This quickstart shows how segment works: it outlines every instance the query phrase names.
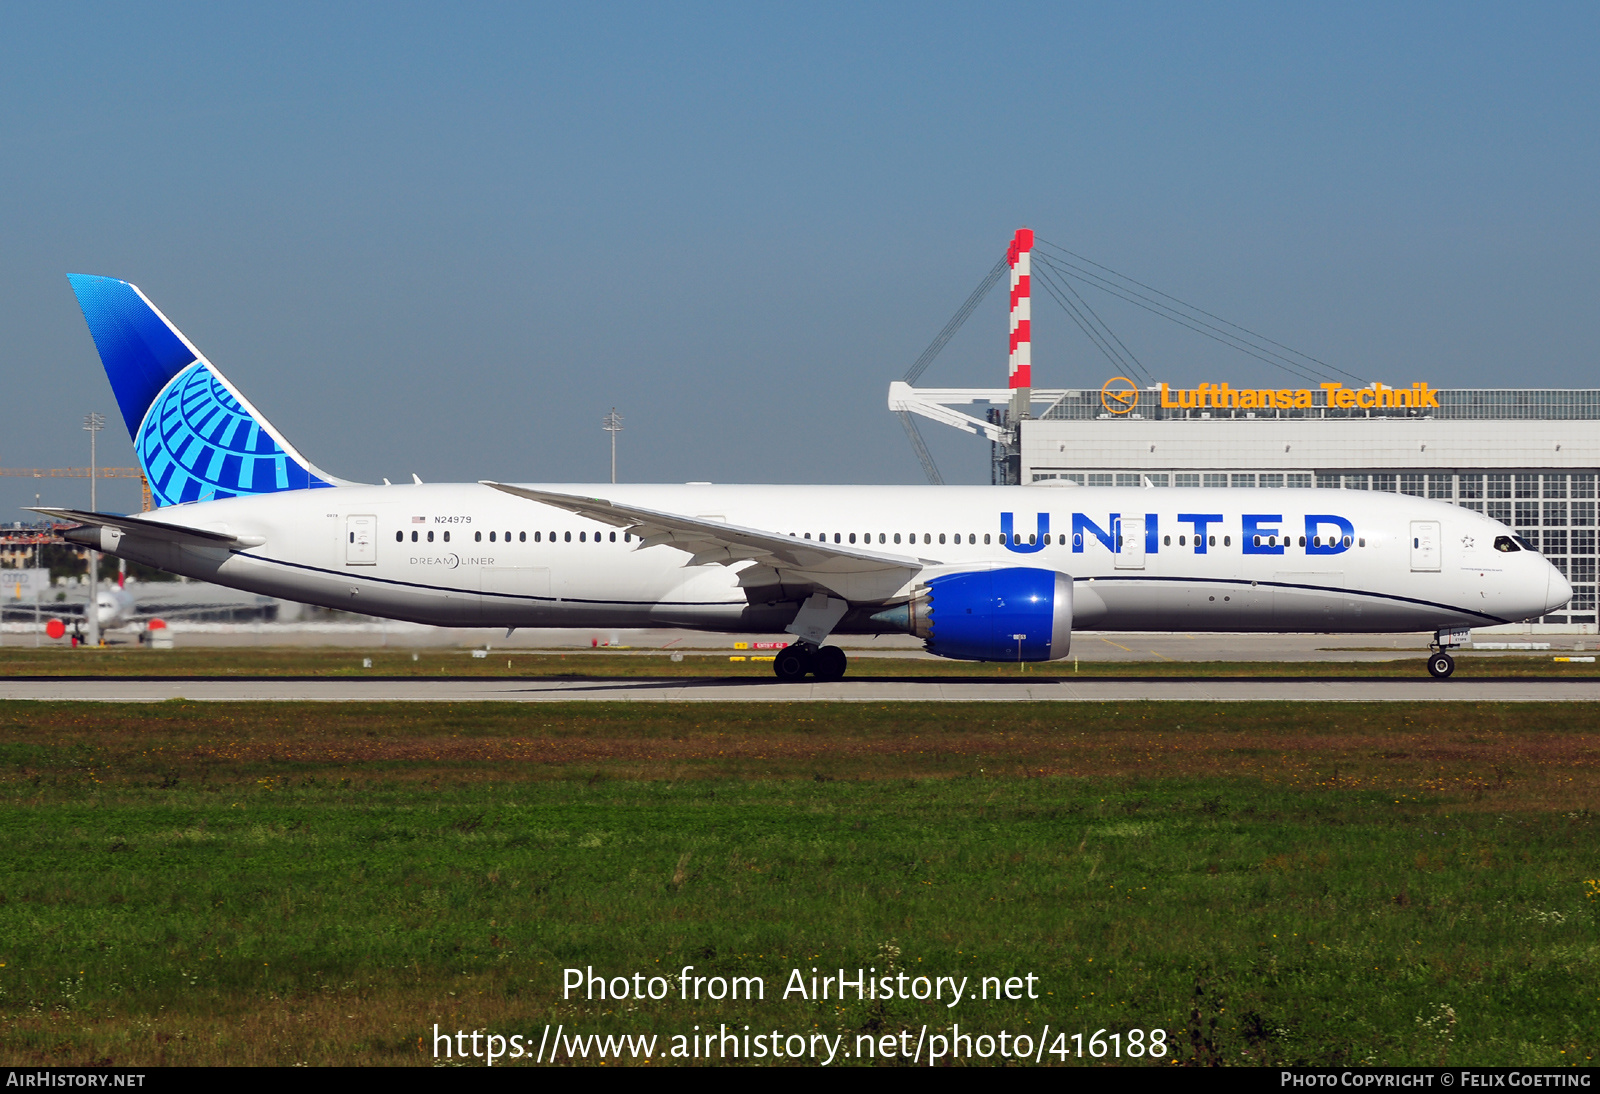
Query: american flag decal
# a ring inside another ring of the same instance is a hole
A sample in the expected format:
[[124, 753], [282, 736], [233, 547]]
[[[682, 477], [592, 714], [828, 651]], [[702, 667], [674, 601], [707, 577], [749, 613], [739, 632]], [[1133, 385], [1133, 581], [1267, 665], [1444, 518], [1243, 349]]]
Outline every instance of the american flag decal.
[[426, 518], [422, 516], [412, 516], [412, 524], [421, 524], [426, 523]]

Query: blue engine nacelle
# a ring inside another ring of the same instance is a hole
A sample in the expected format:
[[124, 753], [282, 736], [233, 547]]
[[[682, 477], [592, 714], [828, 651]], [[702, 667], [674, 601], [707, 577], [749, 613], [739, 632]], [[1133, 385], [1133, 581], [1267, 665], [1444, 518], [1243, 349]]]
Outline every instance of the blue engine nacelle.
[[874, 615], [873, 620], [898, 626], [925, 639], [927, 652], [954, 659], [985, 661], [1043, 661], [1063, 658], [1069, 655], [1072, 625], [1073, 577], [1050, 569], [1007, 568], [937, 577], [929, 581], [924, 591], [909, 603]]

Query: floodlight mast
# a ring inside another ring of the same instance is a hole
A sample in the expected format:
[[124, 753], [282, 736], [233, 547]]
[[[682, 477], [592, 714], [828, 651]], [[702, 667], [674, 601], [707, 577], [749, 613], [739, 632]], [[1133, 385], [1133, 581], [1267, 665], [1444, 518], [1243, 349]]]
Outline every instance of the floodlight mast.
[[[98, 648], [101, 640], [98, 612], [98, 572], [99, 552], [90, 549], [89, 556], [89, 572], [90, 580], [86, 612], [88, 627], [88, 642], [92, 648]], [[85, 415], [83, 429], [90, 433], [91, 449], [90, 480], [91, 491], [90, 512], [97, 512], [97, 451], [96, 447], [97, 433], [104, 427], [106, 420], [104, 416], [95, 412]]]
[[604, 418], [602, 428], [610, 434], [611, 444], [611, 483], [615, 484], [617, 480], [616, 469], [616, 434], [622, 430], [622, 418], [613, 407], [609, 414]]

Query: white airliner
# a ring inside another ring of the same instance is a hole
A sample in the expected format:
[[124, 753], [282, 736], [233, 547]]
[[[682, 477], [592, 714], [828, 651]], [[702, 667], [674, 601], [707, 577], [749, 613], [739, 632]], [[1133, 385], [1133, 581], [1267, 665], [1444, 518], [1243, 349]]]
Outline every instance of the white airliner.
[[138, 516], [39, 509], [83, 524], [67, 537], [108, 553], [202, 580], [272, 596], [391, 618], [458, 627], [680, 627], [729, 632], [785, 631], [797, 638], [773, 662], [779, 679], [842, 677], [847, 657], [827, 640], [833, 634], [912, 633], [936, 655], [968, 660], [1041, 661], [1067, 657], [1073, 629], [1312, 632], [1435, 631], [1430, 672], [1445, 678], [1467, 628], [1538, 617], [1568, 602], [1571, 585], [1547, 560], [1503, 524], [1446, 503], [1386, 493], [1097, 488], [647, 485], [355, 484], [330, 476], [307, 461], [133, 285], [113, 278], [69, 275], [159, 508]]

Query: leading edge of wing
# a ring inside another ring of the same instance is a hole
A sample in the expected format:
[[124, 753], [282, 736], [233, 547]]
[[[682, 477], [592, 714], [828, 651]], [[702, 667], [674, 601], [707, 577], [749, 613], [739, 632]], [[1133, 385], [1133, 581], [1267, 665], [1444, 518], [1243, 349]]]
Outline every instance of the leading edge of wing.
[[873, 552], [724, 523], [658, 511], [599, 498], [578, 496], [482, 480], [480, 484], [508, 494], [562, 509], [613, 527], [630, 529], [641, 536], [641, 547], [669, 544], [692, 553], [691, 564], [726, 563], [751, 560], [803, 574], [826, 575], [872, 574], [886, 576], [897, 573], [903, 583], [934, 563], [913, 557]]

